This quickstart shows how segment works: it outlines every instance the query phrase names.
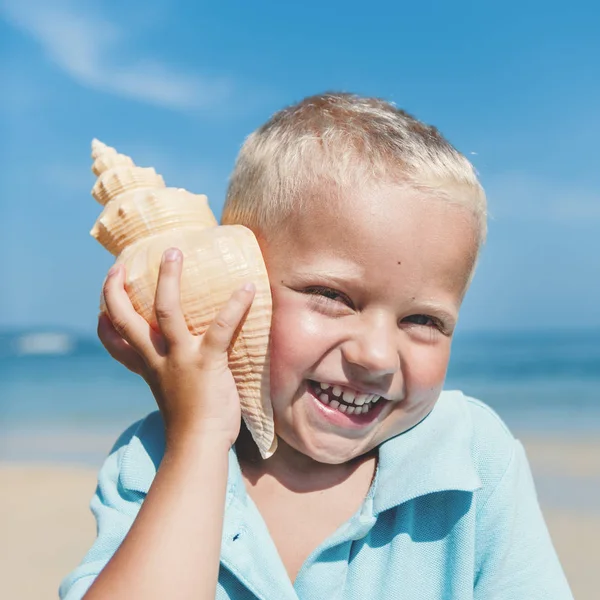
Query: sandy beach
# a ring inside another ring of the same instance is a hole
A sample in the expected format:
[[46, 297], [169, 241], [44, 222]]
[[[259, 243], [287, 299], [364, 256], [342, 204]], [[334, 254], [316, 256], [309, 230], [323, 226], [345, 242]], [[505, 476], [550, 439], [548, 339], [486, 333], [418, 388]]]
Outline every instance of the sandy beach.
[[[88, 505], [96, 484], [96, 469], [65, 463], [48, 464], [12, 461], [0, 463], [0, 531], [0, 577], [3, 583], [2, 597], [18, 600], [39, 600], [57, 598], [58, 585], [63, 576], [76, 566], [94, 539], [95, 524]], [[529, 456], [544, 513], [557, 550], [575, 596], [579, 600], [597, 600], [600, 587], [600, 439], [570, 439], [566, 437], [521, 436]]]

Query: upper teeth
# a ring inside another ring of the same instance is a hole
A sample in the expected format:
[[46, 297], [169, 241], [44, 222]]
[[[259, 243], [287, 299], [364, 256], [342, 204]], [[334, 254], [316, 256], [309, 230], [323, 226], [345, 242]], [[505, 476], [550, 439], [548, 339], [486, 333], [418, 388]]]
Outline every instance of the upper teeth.
[[[334, 396], [338, 397], [342, 396], [343, 400], [347, 403], [354, 404], [360, 406], [364, 404], [373, 402], [380, 397], [378, 395], [370, 394], [360, 394], [353, 390], [344, 388], [334, 385], [331, 392]], [[321, 390], [327, 390], [333, 386], [325, 383], [320, 383]]]

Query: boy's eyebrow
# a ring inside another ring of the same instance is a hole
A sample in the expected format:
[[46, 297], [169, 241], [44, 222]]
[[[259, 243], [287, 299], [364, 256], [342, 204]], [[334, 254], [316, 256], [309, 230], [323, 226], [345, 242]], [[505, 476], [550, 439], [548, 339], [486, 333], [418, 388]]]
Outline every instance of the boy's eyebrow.
[[350, 268], [346, 269], [336, 269], [334, 274], [331, 269], [321, 271], [321, 270], [312, 269], [306, 272], [297, 272], [296, 275], [303, 279], [309, 280], [316, 277], [317, 278], [328, 281], [334, 284], [353, 283], [360, 283], [362, 280], [362, 271], [358, 268]]

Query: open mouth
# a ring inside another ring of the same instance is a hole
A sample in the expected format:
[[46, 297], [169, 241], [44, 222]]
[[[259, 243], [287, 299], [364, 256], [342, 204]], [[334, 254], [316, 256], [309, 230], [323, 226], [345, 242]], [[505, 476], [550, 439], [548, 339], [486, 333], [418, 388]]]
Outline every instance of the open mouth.
[[312, 394], [324, 405], [332, 409], [348, 415], [365, 415], [381, 406], [385, 401], [381, 396], [370, 394], [360, 394], [352, 390], [346, 389], [336, 386], [309, 380], [309, 387]]

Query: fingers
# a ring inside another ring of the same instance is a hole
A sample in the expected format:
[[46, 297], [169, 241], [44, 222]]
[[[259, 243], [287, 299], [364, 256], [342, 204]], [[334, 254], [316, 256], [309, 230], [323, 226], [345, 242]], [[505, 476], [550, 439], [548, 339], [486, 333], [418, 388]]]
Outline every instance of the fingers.
[[234, 292], [230, 299], [219, 312], [204, 334], [202, 342], [202, 356], [209, 361], [214, 360], [220, 360], [227, 357], [227, 352], [235, 333], [251, 305], [254, 298], [255, 288], [253, 284], [249, 283], [242, 288]]
[[113, 326], [107, 314], [103, 313], [99, 315], [97, 330], [98, 336], [103, 345], [111, 356], [132, 372], [142, 375], [144, 367], [144, 361], [134, 348], [131, 347], [120, 335]]
[[173, 345], [183, 340], [188, 339], [190, 335], [181, 307], [180, 286], [183, 257], [181, 252], [174, 247], [164, 252], [160, 266], [155, 298], [155, 316], [161, 332], [169, 345]]
[[125, 271], [122, 265], [114, 265], [109, 272], [103, 288], [106, 311], [115, 330], [129, 345], [150, 360], [156, 353], [150, 334], [150, 327], [144, 318], [136, 312], [124, 288]]

